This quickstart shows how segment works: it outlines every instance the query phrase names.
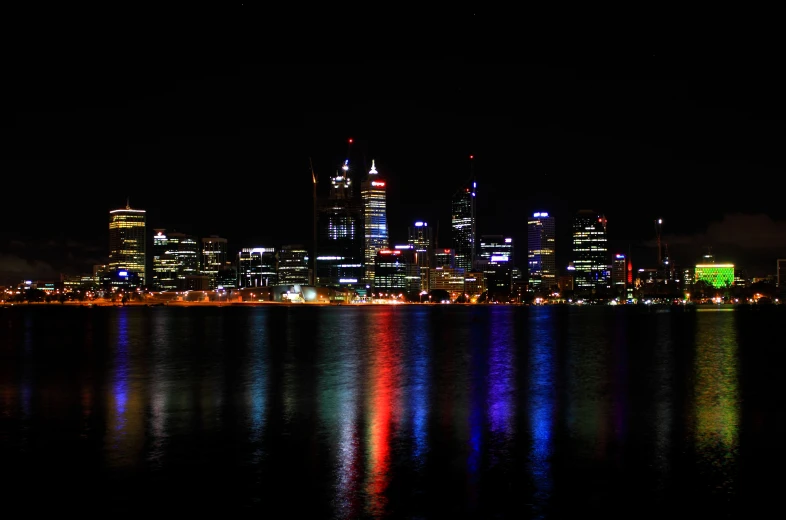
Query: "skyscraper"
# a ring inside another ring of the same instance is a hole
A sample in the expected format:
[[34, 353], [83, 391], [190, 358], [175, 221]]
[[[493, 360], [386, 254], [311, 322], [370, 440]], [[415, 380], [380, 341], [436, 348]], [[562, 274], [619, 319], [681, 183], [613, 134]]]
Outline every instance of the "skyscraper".
[[[468, 182], [456, 191], [452, 199], [452, 206], [451, 221], [453, 233], [453, 248], [455, 252], [456, 268], [461, 268], [468, 272], [474, 270], [476, 234], [476, 205], [475, 201], [477, 184], [472, 173]], [[470, 155], [470, 160], [474, 159]]]
[[573, 227], [573, 265], [575, 269], [574, 274], [574, 290], [581, 293], [593, 293], [599, 290], [604, 290], [609, 287], [611, 270], [607, 241], [607, 220], [603, 215], [591, 210], [581, 210], [574, 216]]
[[363, 207], [364, 225], [364, 247], [365, 283], [373, 285], [375, 274], [375, 267], [377, 252], [388, 248], [388, 232], [386, 216], [386, 183], [379, 175], [376, 169], [374, 159], [367, 178], [361, 184], [361, 199]]
[[421, 267], [432, 267], [433, 259], [433, 254], [434, 244], [432, 230], [426, 222], [418, 221], [413, 224], [415, 225], [408, 228], [408, 242], [413, 248], [415, 252], [415, 263]]
[[146, 210], [132, 209], [129, 204], [123, 209], [109, 211], [109, 261], [108, 266], [110, 271], [113, 275], [125, 280], [129, 285], [144, 286], [146, 282]]
[[555, 219], [546, 212], [535, 212], [528, 221], [527, 227], [528, 239], [527, 264], [529, 289], [536, 292], [549, 290], [557, 284], [555, 228]]
[[513, 238], [497, 235], [482, 235], [480, 239], [480, 250], [478, 254], [477, 268], [483, 272], [486, 287], [490, 296], [494, 294], [494, 298], [506, 297], [510, 294], [512, 281], [512, 267], [514, 263], [514, 257]]
[[198, 273], [199, 257], [196, 237], [178, 232], [166, 233], [165, 229], [156, 229], [153, 238], [153, 276], [152, 284], [155, 290], [185, 290], [187, 286], [185, 281], [187, 277], [193, 277]]
[[201, 266], [200, 273], [204, 275], [208, 276], [208, 287], [212, 290], [217, 287], [217, 276], [220, 269], [224, 267], [227, 261], [227, 239], [212, 235], [214, 236], [206, 237], [201, 239]]
[[320, 286], [343, 287], [357, 287], [364, 277], [364, 258], [363, 213], [361, 203], [354, 196], [349, 159], [347, 158], [331, 179], [328, 196], [318, 201], [316, 230], [317, 234], [315, 283]]

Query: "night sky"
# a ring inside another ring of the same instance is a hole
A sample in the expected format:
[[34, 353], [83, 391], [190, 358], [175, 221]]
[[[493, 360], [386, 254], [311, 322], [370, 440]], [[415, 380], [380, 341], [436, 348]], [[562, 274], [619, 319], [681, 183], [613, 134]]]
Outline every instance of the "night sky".
[[[231, 254], [241, 248], [311, 242], [311, 160], [323, 188], [348, 153], [357, 186], [375, 159], [378, 172], [389, 181], [388, 215], [392, 244], [406, 242], [407, 227], [419, 219], [439, 228], [439, 246], [451, 247], [450, 197], [470, 175], [470, 154], [479, 187], [477, 231], [514, 237], [520, 268], [526, 251], [526, 218], [534, 211], [548, 211], [556, 217], [558, 265], [563, 268], [570, 259], [570, 221], [577, 209], [593, 209], [606, 215], [612, 252], [630, 252], [636, 268], [655, 266], [655, 219], [664, 219], [662, 239], [675, 263], [691, 265], [710, 248], [716, 259], [746, 266], [752, 275], [774, 274], [776, 258], [786, 257], [783, 90], [771, 46], [750, 54], [750, 48], [704, 50], [647, 43], [599, 49], [585, 46], [570, 53], [538, 52], [525, 45], [500, 52], [461, 37], [474, 21], [466, 19], [440, 44], [418, 53], [367, 44], [325, 45], [316, 36], [308, 51], [299, 50], [298, 37], [279, 41], [253, 33], [253, 20], [243, 20], [243, 30], [177, 32], [159, 39], [139, 38], [114, 47], [92, 34], [73, 35], [64, 43], [49, 35], [40, 41], [30, 37], [24, 51], [7, 64], [11, 88], [0, 121], [3, 225], [0, 229], [0, 283], [91, 271], [92, 264], [106, 263], [108, 211], [126, 206], [148, 210], [148, 227], [228, 238]], [[391, 38], [392, 32], [375, 34], [376, 42]], [[109, 28], [100, 35], [115, 43]], [[355, 30], [353, 40], [362, 40], [364, 32]]]

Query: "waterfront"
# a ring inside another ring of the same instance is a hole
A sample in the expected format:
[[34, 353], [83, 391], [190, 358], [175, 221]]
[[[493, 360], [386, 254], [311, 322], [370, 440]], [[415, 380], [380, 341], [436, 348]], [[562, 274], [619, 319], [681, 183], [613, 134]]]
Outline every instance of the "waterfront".
[[592, 514], [609, 517], [660, 517], [671, 514], [729, 517], [756, 516], [774, 504], [784, 482], [784, 372], [783, 307], [698, 309], [692, 313], [636, 306], [615, 307], [414, 305], [354, 306], [273, 305], [249, 307], [86, 307], [53, 305], [0, 309], [0, 454], [11, 483], [5, 493], [23, 502], [26, 513], [94, 510], [103, 514], [143, 513], [246, 512], [314, 518], [561, 518]]

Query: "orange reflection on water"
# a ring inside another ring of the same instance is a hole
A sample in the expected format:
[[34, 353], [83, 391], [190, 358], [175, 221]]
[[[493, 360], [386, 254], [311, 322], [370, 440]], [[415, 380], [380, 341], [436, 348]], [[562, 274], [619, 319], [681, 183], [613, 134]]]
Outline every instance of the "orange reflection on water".
[[398, 346], [391, 331], [392, 311], [388, 310], [381, 312], [370, 335], [370, 344], [371, 352], [369, 378], [371, 387], [369, 409], [370, 413], [368, 447], [368, 461], [366, 477], [366, 491], [368, 498], [367, 508], [372, 515], [378, 516], [384, 511], [387, 504], [386, 491], [390, 481], [390, 468], [392, 425], [395, 411], [397, 369], [396, 362]]

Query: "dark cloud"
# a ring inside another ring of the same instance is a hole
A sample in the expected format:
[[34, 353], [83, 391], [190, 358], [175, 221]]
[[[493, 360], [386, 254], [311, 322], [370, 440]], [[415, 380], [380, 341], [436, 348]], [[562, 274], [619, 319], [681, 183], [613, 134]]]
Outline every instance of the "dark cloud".
[[0, 254], [0, 279], [5, 281], [5, 283], [13, 283], [18, 282], [24, 279], [50, 279], [59, 277], [59, 272], [49, 264], [45, 262], [37, 260], [30, 260], [24, 259], [15, 255], [4, 254]]
[[[667, 250], [674, 261], [688, 265], [701, 259], [704, 254], [712, 254], [716, 261], [731, 262], [747, 269], [753, 274], [761, 276], [774, 273], [777, 258], [786, 258], [786, 221], [774, 219], [764, 214], [748, 214], [736, 213], [724, 215], [720, 220], [712, 221], [703, 232], [691, 234], [665, 234], [660, 238], [664, 254]], [[653, 239], [644, 243], [646, 247], [657, 248], [657, 241]]]

